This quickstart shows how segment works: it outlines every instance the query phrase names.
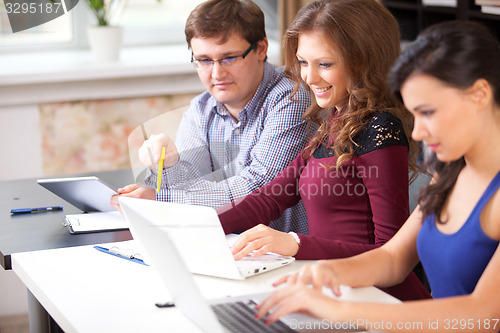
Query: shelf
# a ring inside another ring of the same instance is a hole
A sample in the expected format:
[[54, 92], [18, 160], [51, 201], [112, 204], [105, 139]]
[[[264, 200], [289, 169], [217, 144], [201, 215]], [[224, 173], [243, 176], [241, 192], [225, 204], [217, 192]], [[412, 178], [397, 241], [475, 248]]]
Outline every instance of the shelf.
[[418, 6], [414, 1], [384, 1], [384, 5], [389, 9], [396, 9], [417, 10]]
[[431, 6], [422, 6], [423, 16], [427, 15], [424, 13], [433, 13], [449, 15], [457, 16], [458, 10], [456, 7], [449, 7]]
[[[477, 11], [469, 11], [469, 17], [474, 19], [475, 20], [483, 20], [500, 21], [500, 15], [494, 14], [484, 13], [480, 11], [480, 9]], [[500, 23], [499, 25], [499, 30], [500, 28]]]
[[475, 4], [475, 0], [457, 0], [456, 7], [436, 6], [424, 6], [421, 0], [382, 0], [382, 4], [395, 16], [399, 23], [401, 31], [402, 39], [409, 41], [414, 40], [421, 31], [429, 26], [443, 21], [454, 20], [472, 21], [484, 24], [500, 41], [500, 15], [482, 13], [480, 7]]
[[457, 16], [454, 14], [442, 12], [432, 11], [428, 12], [424, 12], [421, 23], [422, 21], [422, 28], [425, 28], [437, 23], [444, 22], [442, 21], [456, 20]]

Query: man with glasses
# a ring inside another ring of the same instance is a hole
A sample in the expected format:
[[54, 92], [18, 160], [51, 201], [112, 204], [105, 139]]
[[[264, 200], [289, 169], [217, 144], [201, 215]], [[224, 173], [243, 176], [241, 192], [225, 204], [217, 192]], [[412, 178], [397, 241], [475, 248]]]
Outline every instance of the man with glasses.
[[[300, 118], [310, 103], [310, 95], [302, 86], [292, 97], [293, 85], [282, 73], [266, 61], [268, 44], [264, 27], [264, 14], [258, 6], [249, 0], [210, 0], [202, 3], [192, 11], [186, 23], [185, 32], [188, 45], [192, 52], [191, 61], [207, 91], [191, 100], [190, 108], [184, 112], [175, 143], [164, 134], [153, 135], [144, 143], [139, 152], [140, 160], [151, 169], [145, 183], [152, 188], [142, 188], [137, 185], [130, 185], [120, 190], [121, 195], [153, 199], [172, 202], [219, 207], [246, 195], [268, 183], [294, 159], [306, 143], [306, 123]], [[307, 222], [303, 206], [301, 202], [295, 207], [286, 210], [280, 219], [272, 222], [271, 226], [285, 232], [292, 231], [307, 233]], [[158, 161], [164, 146], [167, 153], [163, 165], [160, 191], [156, 193]], [[118, 208], [118, 199], [113, 197], [112, 204]]]

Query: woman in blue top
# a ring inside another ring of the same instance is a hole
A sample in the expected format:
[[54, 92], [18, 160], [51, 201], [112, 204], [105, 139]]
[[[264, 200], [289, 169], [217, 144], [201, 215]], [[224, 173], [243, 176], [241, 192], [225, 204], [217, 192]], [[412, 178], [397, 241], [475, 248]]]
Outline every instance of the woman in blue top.
[[[413, 139], [424, 142], [433, 153], [430, 164], [434, 173], [433, 181], [420, 195], [420, 204], [397, 234], [382, 247], [347, 259], [321, 261], [294, 274], [281, 278], [276, 285], [288, 282], [288, 286], [274, 293], [260, 304], [258, 316], [271, 323], [281, 316], [293, 312], [304, 312], [323, 319], [354, 323], [385, 331], [438, 332], [463, 330], [469, 332], [500, 331], [500, 248], [500, 72], [500, 44], [485, 28], [476, 23], [455, 21], [438, 24], [425, 30], [414, 43], [407, 47], [390, 72], [389, 82], [394, 93], [414, 116]], [[355, 287], [374, 285], [382, 287], [393, 285], [403, 280], [420, 259], [427, 273], [434, 299], [390, 304], [345, 303], [336, 301], [319, 292], [324, 284], [338, 294], [340, 284]], [[272, 308], [272, 315], [264, 316]]]

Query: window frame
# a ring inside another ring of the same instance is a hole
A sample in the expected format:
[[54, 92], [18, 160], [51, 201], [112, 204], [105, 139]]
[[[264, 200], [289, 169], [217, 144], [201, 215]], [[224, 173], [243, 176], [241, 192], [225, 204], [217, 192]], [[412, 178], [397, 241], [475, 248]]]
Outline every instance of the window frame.
[[[73, 38], [69, 41], [65, 42], [46, 43], [40, 44], [0, 45], [0, 54], [5, 53], [28, 52], [61, 51], [82, 50], [89, 49], [89, 45], [86, 27], [94, 25], [96, 21], [90, 9], [85, 2], [85, 0], [81, 0], [71, 11], [64, 15], [72, 15], [71, 26]], [[167, 45], [177, 45], [185, 43], [184, 24], [173, 24], [168, 25], [145, 27], [131, 27], [123, 26], [123, 47], [133, 47]], [[272, 0], [273, 4], [269, 6], [267, 2], [270, 0], [254, 0], [258, 4], [262, 4], [261, 7], [266, 16], [266, 32], [268, 39], [278, 40], [279, 36], [279, 28], [267, 28], [270, 26], [269, 22], [278, 20], [278, 15], [274, 16], [274, 13], [267, 13], [268, 9], [275, 6], [277, 11], [277, 4], [276, 0]]]

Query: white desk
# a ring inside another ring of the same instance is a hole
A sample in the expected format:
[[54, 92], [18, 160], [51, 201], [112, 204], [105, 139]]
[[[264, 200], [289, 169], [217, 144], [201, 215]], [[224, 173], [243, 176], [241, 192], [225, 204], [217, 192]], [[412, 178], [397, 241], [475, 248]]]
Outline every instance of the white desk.
[[[12, 268], [34, 296], [66, 333], [77, 332], [107, 332], [201, 332], [198, 328], [187, 319], [175, 308], [160, 309], [155, 306], [155, 302], [164, 302], [170, 300], [168, 293], [162, 284], [157, 274], [152, 268], [106, 254], [98, 251], [91, 246], [77, 247], [18, 253], [12, 255]], [[196, 282], [207, 299], [221, 298], [229, 295], [234, 296], [273, 290], [271, 283], [282, 275], [297, 269], [309, 261], [296, 261], [291, 265], [241, 281], [237, 281], [194, 275]], [[395, 298], [375, 288], [352, 289], [348, 299], [370, 300], [381, 302], [398, 302]], [[31, 327], [31, 332], [35, 332], [43, 328]]]

